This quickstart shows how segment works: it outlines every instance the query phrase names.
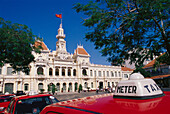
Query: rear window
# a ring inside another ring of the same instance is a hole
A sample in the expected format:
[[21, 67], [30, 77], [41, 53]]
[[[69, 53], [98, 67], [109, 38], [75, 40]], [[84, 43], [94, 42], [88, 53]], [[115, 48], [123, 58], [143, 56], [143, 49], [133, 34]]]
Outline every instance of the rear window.
[[7, 102], [11, 100], [14, 96], [4, 96], [0, 97], [0, 102]]
[[38, 113], [46, 106], [50, 104], [51, 104], [51, 102], [48, 96], [44, 97], [39, 97], [27, 99], [18, 100], [16, 104], [16, 107], [15, 114], [19, 114], [32, 113]]

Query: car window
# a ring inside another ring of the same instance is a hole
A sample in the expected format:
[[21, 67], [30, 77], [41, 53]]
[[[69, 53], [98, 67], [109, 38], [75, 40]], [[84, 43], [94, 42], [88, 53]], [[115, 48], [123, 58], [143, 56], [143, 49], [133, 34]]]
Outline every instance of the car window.
[[39, 97], [27, 99], [18, 100], [16, 104], [15, 114], [21, 114], [30, 113], [34, 113], [34, 114], [38, 113], [46, 106], [50, 104], [51, 104], [50, 99], [49, 100], [48, 96], [44, 97]]
[[2, 96], [4, 97], [0, 97], [0, 102], [7, 102], [11, 100], [14, 96]]
[[3, 102], [5, 102], [5, 99], [4, 98], [0, 98], [0, 103]]
[[53, 96], [49, 96], [50, 100], [51, 98], [52, 103], [56, 103], [60, 101], [58, 100]]

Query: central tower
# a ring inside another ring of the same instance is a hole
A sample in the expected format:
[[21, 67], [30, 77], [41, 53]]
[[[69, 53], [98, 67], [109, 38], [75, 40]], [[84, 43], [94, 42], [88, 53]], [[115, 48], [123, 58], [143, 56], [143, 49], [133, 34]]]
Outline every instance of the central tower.
[[66, 50], [66, 41], [64, 40], [65, 36], [64, 31], [62, 27], [62, 23], [61, 22], [60, 27], [58, 30], [58, 35], [56, 35], [56, 37], [58, 40], [56, 43], [56, 52], [62, 52], [60, 51], [64, 52], [68, 52]]
[[56, 35], [56, 37], [58, 40], [56, 43], [56, 60], [61, 60], [72, 61], [72, 59], [71, 55], [67, 52], [66, 47], [66, 43], [65, 39], [64, 41], [65, 37], [64, 31], [62, 27], [62, 23], [61, 23], [59, 28], [58, 31], [58, 35]]

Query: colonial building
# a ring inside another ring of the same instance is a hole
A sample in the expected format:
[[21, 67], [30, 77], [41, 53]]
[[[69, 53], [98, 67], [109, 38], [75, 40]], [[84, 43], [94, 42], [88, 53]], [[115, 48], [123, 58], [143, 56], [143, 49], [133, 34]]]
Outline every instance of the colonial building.
[[94, 90], [98, 87], [103, 88], [116, 86], [117, 83], [121, 80], [127, 80], [132, 71], [131, 69], [124, 68], [120, 66], [113, 66], [99, 65], [90, 63], [90, 56], [87, 52], [83, 47], [84, 46], [77, 46], [77, 48], [74, 52], [74, 54], [67, 53], [65, 37], [64, 31], [61, 24], [59, 29], [58, 30], [58, 35], [55, 36], [58, 40], [56, 43], [56, 50], [54, 51], [50, 51], [47, 47], [44, 42], [37, 41], [35, 44], [37, 46], [41, 44], [43, 49], [42, 50], [41, 54], [40, 54], [33, 52], [33, 54], [35, 57], [35, 62], [30, 63], [30, 73], [26, 74], [22, 72], [19, 72], [15, 74], [12, 74], [12, 70], [11, 65], [7, 64], [1, 68], [0, 69], [0, 91], [4, 93], [7, 92], [11, 93], [14, 92], [14, 94], [17, 90], [28, 91], [32, 90], [34, 91], [38, 91], [44, 89], [45, 92], [47, 92], [49, 87], [48, 85], [52, 85], [54, 84], [57, 89], [56, 91], [59, 92], [75, 92], [78, 88], [80, 84], [82, 85], [83, 89], [91, 88], [90, 89], [90, 90]]
[[160, 86], [164, 88], [170, 88], [170, 65], [164, 64], [161, 63], [159, 67], [156, 69], [154, 67], [154, 63], [155, 65], [156, 58], [143, 67], [145, 70], [151, 74], [151, 77], [150, 78], [155, 80], [156, 83]]

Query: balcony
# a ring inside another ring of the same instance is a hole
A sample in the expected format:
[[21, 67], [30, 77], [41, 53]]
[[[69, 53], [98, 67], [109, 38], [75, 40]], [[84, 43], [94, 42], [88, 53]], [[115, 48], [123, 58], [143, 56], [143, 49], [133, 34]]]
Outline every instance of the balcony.
[[82, 75], [82, 79], [87, 80], [89, 80], [90, 79], [88, 75]]

